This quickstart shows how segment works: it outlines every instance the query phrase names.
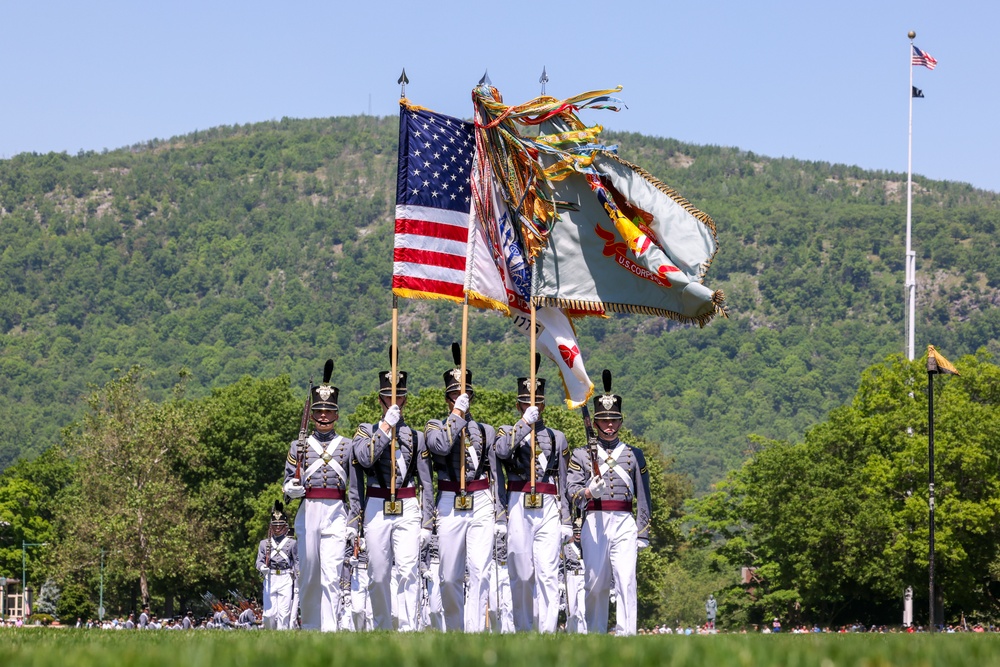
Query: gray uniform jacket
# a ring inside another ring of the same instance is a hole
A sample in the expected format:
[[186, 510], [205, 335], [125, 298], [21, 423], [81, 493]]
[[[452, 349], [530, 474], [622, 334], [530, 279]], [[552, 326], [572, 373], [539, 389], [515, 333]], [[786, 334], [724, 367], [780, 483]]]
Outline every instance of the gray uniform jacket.
[[[353, 446], [351, 440], [331, 432], [326, 434], [313, 433], [308, 436], [303, 446], [297, 439], [292, 441], [285, 464], [284, 483], [297, 476], [297, 457], [302, 449], [301, 475], [306, 478], [299, 482], [307, 489], [307, 496], [309, 489], [339, 489], [344, 495], [347, 513], [347, 527], [360, 530], [361, 503], [357, 480], [353, 479], [354, 475], [352, 463], [353, 455]], [[323, 461], [323, 454], [335, 438], [341, 438], [329, 461]]]
[[[536, 456], [535, 465], [536, 483], [540, 482], [554, 484], [557, 490], [557, 501], [560, 507], [560, 520], [563, 525], [571, 526], [567, 479], [569, 448], [565, 435], [560, 431], [545, 427], [540, 419], [534, 425], [536, 444]], [[530, 481], [531, 448], [529, 427], [523, 420], [519, 420], [512, 426], [501, 426], [497, 434], [496, 447], [497, 458], [505, 462], [509, 486], [510, 482]]]
[[[635, 500], [636, 510], [637, 538], [649, 540], [651, 502], [647, 466], [641, 449], [625, 444], [615, 459], [611, 461], [597, 457], [606, 487], [601, 501], [625, 501], [631, 505]], [[581, 509], [586, 509], [588, 502], [584, 493], [593, 474], [592, 450], [588, 445], [574, 450], [569, 464], [568, 479], [568, 490], [571, 502]], [[616, 438], [613, 442], [597, 441], [610, 459], [622, 442]]]
[[[434, 493], [431, 463], [422, 432], [417, 431], [400, 420], [396, 427], [397, 466], [396, 471], [396, 488], [417, 485], [421, 511], [421, 527], [429, 530], [433, 528]], [[353, 439], [354, 456], [364, 476], [358, 476], [359, 481], [367, 477], [367, 486], [390, 487], [392, 440], [376, 425], [364, 423], [360, 425]]]
[[466, 451], [465, 464], [465, 478], [467, 483], [477, 479], [476, 472], [477, 468], [482, 470], [478, 478], [488, 478], [494, 501], [495, 518], [499, 521], [506, 521], [506, 506], [507, 502], [506, 487], [502, 470], [497, 461], [495, 446], [496, 435], [492, 426], [463, 418], [451, 413], [445, 421], [430, 420], [425, 428], [426, 446], [433, 459], [433, 467], [438, 477], [438, 481], [456, 482], [460, 481], [461, 441], [463, 432], [467, 432], [469, 449], [474, 451], [479, 465], [473, 465], [473, 458]]
[[298, 572], [297, 541], [287, 535], [276, 541], [269, 537], [260, 542], [255, 566], [257, 570], [263, 573], [267, 570], [283, 573], [290, 572]]

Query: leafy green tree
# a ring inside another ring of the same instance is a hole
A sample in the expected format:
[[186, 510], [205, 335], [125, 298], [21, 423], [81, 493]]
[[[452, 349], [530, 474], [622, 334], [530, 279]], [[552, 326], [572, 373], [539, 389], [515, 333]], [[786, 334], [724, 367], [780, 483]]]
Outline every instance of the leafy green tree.
[[143, 604], [149, 604], [153, 585], [171, 588], [179, 581], [193, 579], [216, 570], [215, 547], [209, 540], [205, 519], [193, 510], [187, 487], [177, 470], [199, 464], [201, 454], [197, 447], [197, 412], [177, 396], [158, 405], [147, 397], [143, 371], [134, 367], [92, 394], [88, 401], [90, 409], [79, 425], [65, 433], [68, 448], [77, 463], [73, 484], [65, 490], [64, 506], [59, 516], [58, 567], [65, 578], [79, 577], [96, 567], [101, 548], [108, 550], [107, 571], [110, 577], [138, 583]]
[[[918, 602], [928, 563], [927, 432], [927, 394], [920, 386], [926, 376], [923, 364], [892, 357], [866, 371], [853, 404], [831, 412], [829, 419], [809, 431], [801, 444], [761, 440], [752, 458], [721, 485], [720, 490], [693, 503], [692, 523], [696, 541], [716, 540], [719, 569], [748, 568], [749, 583], [729, 587], [722, 604], [732, 618], [755, 623], [771, 615], [829, 623], [839, 619], [894, 622], [901, 591], [913, 584]], [[984, 354], [959, 360], [960, 377], [938, 379], [935, 384], [936, 536], [936, 578], [946, 609], [972, 611], [991, 619], [1000, 611], [993, 602], [997, 585], [995, 564], [1000, 556], [997, 521], [1000, 510], [1000, 471], [989, 462], [1000, 459], [1000, 370]]]

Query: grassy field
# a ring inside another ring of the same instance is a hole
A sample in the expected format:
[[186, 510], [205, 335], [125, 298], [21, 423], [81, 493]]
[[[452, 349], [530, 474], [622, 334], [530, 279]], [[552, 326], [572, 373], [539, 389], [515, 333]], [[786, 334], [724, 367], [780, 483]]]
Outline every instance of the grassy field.
[[500, 667], [639, 667], [647, 666], [712, 667], [774, 665], [793, 667], [987, 666], [1000, 664], [1000, 635], [783, 635], [653, 636], [622, 639], [602, 636], [466, 635], [372, 633], [362, 635], [317, 633], [117, 631], [58, 629], [0, 629], [0, 666], [102, 667], [111, 665], [209, 667], [247, 666], [288, 667], [445, 667], [449, 665]]

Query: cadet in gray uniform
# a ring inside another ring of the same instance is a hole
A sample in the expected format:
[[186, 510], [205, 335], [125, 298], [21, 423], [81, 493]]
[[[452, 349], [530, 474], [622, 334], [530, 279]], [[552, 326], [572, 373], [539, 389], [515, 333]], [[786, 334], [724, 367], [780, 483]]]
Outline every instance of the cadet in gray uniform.
[[[505, 462], [508, 479], [508, 528], [507, 539], [510, 556], [508, 562], [515, 629], [521, 633], [533, 628], [544, 633], [554, 633], [558, 628], [560, 546], [572, 538], [567, 485], [568, 444], [563, 432], [545, 426], [540, 416], [544, 408], [545, 379], [536, 378], [535, 405], [531, 405], [529, 378], [517, 378], [517, 408], [522, 416], [513, 426], [502, 426], [499, 430], [496, 444], [497, 458]], [[531, 497], [530, 470], [535, 465], [535, 496]], [[533, 432], [535, 440], [535, 458], [532, 464], [531, 436]]]
[[288, 536], [288, 525], [281, 501], [276, 501], [273, 505], [268, 537], [260, 542], [256, 562], [256, 568], [261, 574], [264, 580], [262, 597], [263, 605], [262, 621], [265, 628], [279, 630], [291, 630], [294, 610], [292, 606], [295, 574], [298, 564], [297, 545], [296, 540]]
[[[422, 433], [405, 424], [401, 414], [407, 398], [406, 373], [398, 370], [395, 386], [397, 404], [391, 405], [393, 389], [392, 370], [379, 373], [379, 398], [384, 418], [376, 425], [364, 423], [359, 426], [353, 440], [354, 456], [367, 480], [364, 527], [369, 559], [369, 590], [375, 629], [394, 629], [393, 610], [398, 600], [398, 629], [402, 631], [418, 630], [421, 592], [419, 568], [420, 547], [429, 540], [433, 523], [433, 482], [430, 461]], [[395, 497], [391, 497], [393, 473]], [[394, 460], [391, 442], [394, 438], [395, 442]], [[393, 576], [395, 566], [399, 579]]]
[[440, 631], [444, 631], [444, 617], [440, 586], [440, 567], [439, 540], [437, 534], [433, 533], [427, 544], [422, 548], [420, 569], [423, 580], [423, 628], [432, 628]]
[[299, 568], [299, 601], [302, 628], [333, 632], [338, 629], [341, 600], [339, 585], [345, 545], [357, 536], [360, 523], [360, 503], [357, 481], [353, 479], [352, 441], [336, 434], [334, 427], [339, 415], [337, 400], [339, 389], [328, 384], [333, 365], [329, 359], [324, 372], [324, 383], [313, 389], [311, 399], [311, 417], [316, 429], [308, 437], [291, 443], [285, 467], [284, 493], [291, 498], [304, 498], [296, 515], [295, 531], [298, 542]]
[[573, 506], [574, 523], [574, 536], [573, 540], [563, 545], [563, 565], [566, 595], [566, 632], [573, 634], [586, 634], [587, 630], [585, 611], [585, 585], [583, 563], [579, 545], [580, 534], [582, 525], [579, 516], [579, 510]]
[[[605, 394], [594, 399], [597, 443], [575, 449], [570, 462], [568, 478], [571, 501], [586, 512], [581, 534], [581, 541], [586, 583], [586, 616], [588, 633], [602, 634], [607, 632], [610, 596], [613, 578], [616, 601], [616, 635], [635, 635], [637, 630], [636, 611], [637, 602], [636, 579], [637, 551], [648, 546], [651, 503], [646, 463], [642, 451], [619, 440], [618, 433], [622, 423], [622, 397], [611, 394], [611, 372], [604, 370]], [[632, 513], [633, 501], [637, 507], [636, 518]]]
[[[502, 473], [495, 457], [495, 432], [492, 426], [476, 422], [469, 413], [473, 392], [471, 371], [467, 370], [464, 384], [460, 368], [454, 368], [444, 373], [446, 400], [450, 413], [445, 420], [430, 420], [425, 429], [427, 447], [433, 458], [433, 466], [438, 476], [437, 525], [440, 548], [441, 593], [445, 619], [445, 630], [452, 631], [482, 632], [486, 625], [486, 611], [489, 600], [489, 578], [487, 573], [493, 553], [493, 537], [496, 532], [506, 532], [506, 491]], [[456, 343], [452, 348], [457, 364], [460, 351]], [[463, 590], [466, 568], [469, 577], [467, 593]], [[465, 479], [464, 492], [460, 486]]]

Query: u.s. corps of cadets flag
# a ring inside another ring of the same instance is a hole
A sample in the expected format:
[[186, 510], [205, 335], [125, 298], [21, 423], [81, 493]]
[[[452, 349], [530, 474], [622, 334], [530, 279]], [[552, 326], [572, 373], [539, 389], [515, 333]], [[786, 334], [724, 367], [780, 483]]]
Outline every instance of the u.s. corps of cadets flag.
[[444, 298], [462, 302], [464, 296], [469, 214], [471, 203], [470, 177], [474, 146], [472, 124], [411, 105], [403, 100], [400, 107], [399, 150], [392, 288], [398, 296], [413, 298]]
[[704, 325], [719, 313], [725, 315], [724, 295], [701, 284], [718, 247], [714, 222], [682, 197], [642, 169], [618, 157], [615, 149], [599, 141], [601, 126], [585, 126], [574, 113], [581, 108], [619, 109], [621, 102], [610, 95], [620, 89], [596, 91], [561, 100], [543, 96], [513, 108], [503, 104], [495, 87], [481, 84], [473, 93], [477, 109], [477, 151], [481, 137], [485, 133], [488, 154], [504, 177], [495, 179], [502, 191], [500, 195], [517, 222], [532, 257], [531, 296], [536, 306], [551, 306], [581, 313], [603, 314], [608, 311], [646, 313]]

